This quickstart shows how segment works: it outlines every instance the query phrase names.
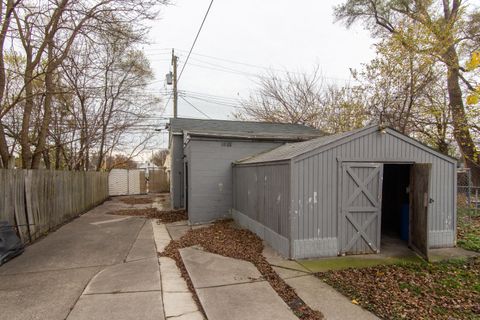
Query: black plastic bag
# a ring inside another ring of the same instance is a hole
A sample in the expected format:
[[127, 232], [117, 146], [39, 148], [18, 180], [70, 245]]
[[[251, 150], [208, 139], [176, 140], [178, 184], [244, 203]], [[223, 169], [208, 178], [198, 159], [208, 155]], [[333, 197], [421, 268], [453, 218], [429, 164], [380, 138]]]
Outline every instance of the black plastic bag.
[[21, 254], [24, 250], [24, 246], [23, 244], [17, 235], [13, 227], [6, 221], [0, 221], [0, 265], [4, 264], [4, 263], [13, 258]]

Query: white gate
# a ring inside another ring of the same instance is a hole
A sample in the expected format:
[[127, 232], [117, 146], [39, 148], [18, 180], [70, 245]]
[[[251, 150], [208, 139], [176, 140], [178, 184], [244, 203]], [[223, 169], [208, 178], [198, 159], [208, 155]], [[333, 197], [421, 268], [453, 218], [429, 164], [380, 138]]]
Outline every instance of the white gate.
[[118, 195], [133, 195], [138, 194], [145, 193], [145, 188], [141, 186], [145, 185], [144, 171], [140, 169], [112, 169], [109, 174], [109, 195], [113, 196]]

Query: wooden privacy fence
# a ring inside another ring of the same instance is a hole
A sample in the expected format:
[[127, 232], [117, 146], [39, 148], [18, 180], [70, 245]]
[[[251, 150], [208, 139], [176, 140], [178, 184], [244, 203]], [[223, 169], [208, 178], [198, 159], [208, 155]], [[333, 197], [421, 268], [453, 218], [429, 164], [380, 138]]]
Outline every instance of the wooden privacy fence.
[[17, 227], [21, 238], [25, 244], [38, 238], [47, 232], [78, 215], [103, 202], [108, 196], [108, 173], [96, 172], [38, 170], [0, 169], [0, 220], [5, 220]]
[[160, 193], [169, 192], [170, 190], [170, 182], [168, 176], [168, 174], [162, 169], [149, 169], [148, 175], [148, 185], [149, 193]]

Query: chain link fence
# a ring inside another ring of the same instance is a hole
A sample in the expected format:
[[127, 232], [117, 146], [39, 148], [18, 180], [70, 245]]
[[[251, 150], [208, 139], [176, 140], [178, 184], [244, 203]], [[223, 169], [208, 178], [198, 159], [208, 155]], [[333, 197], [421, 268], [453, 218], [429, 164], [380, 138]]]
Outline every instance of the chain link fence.
[[478, 215], [480, 212], [480, 187], [472, 185], [471, 173], [469, 169], [463, 169], [457, 171], [457, 205], [458, 209], [467, 211], [473, 214]]

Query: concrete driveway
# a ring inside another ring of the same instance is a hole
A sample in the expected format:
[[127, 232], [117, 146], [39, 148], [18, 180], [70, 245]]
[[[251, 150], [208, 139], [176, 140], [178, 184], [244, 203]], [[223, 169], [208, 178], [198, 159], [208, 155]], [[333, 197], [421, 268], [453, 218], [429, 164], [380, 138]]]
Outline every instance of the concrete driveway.
[[0, 318], [5, 319], [156, 319], [164, 319], [159, 267], [151, 223], [142, 218], [109, 215], [105, 213], [128, 206], [118, 201], [109, 201], [67, 224], [27, 248], [24, 254], [0, 267]]

